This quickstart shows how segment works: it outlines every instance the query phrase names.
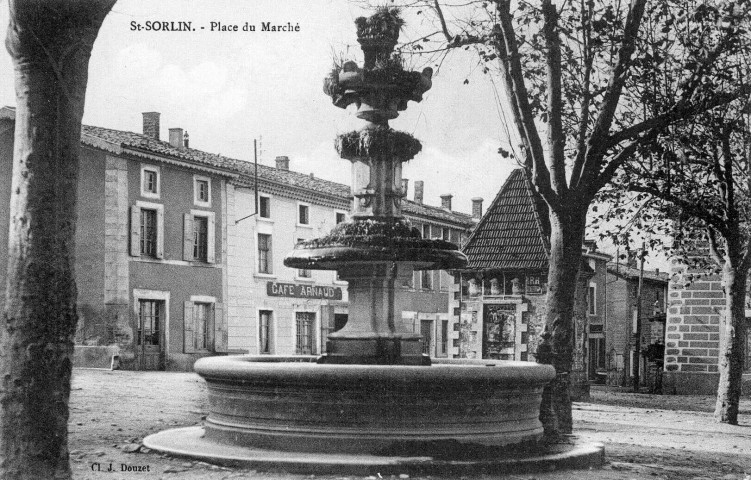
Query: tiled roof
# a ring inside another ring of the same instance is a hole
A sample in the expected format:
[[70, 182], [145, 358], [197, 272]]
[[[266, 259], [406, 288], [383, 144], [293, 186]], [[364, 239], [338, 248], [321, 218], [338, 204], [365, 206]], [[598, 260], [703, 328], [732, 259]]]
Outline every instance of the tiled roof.
[[542, 231], [539, 208], [534, 194], [528, 184], [522, 169], [515, 169], [510, 175], [461, 251], [468, 255], [468, 269], [525, 269], [546, 270], [548, 266], [548, 249]]
[[475, 225], [471, 215], [459, 212], [446, 210], [442, 208], [414, 202], [410, 200], [404, 199], [402, 202], [402, 211], [407, 214], [428, 217], [453, 223], [458, 223], [463, 224], [466, 228]]
[[[92, 137], [116, 146], [154, 155], [164, 156], [190, 163], [227, 171], [240, 176], [236, 181], [239, 185], [252, 186], [255, 168], [254, 163], [210, 153], [191, 148], [178, 148], [165, 141], [158, 140], [138, 133], [92, 126], [82, 125], [83, 142], [101, 148], [101, 143], [91, 142]], [[305, 190], [318, 195], [326, 195], [339, 198], [347, 202], [351, 201], [351, 191], [349, 186], [297, 172], [258, 164], [258, 176], [260, 180]], [[470, 215], [427, 205], [419, 204], [405, 199], [402, 204], [403, 210], [406, 214], [432, 218], [436, 220], [463, 225], [467, 228], [471, 227], [474, 223]], [[3, 106], [0, 110], [0, 118], [15, 119], [15, 108]]]
[[[640, 273], [640, 269], [621, 264], [614, 262], [609, 262], [607, 265], [607, 270], [608, 272], [630, 280], [638, 280]], [[660, 272], [648, 270], [644, 270], [643, 277], [645, 280], [658, 282], [667, 284], [669, 279], [669, 274], [666, 272]]]

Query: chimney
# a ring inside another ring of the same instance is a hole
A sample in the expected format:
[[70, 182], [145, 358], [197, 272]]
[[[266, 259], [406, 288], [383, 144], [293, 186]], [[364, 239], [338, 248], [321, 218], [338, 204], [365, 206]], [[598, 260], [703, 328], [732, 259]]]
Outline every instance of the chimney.
[[472, 204], [472, 218], [478, 220], [482, 217], [483, 213], [483, 198], [479, 197], [471, 198]]
[[442, 194], [444, 195], [440, 195], [441, 201], [441, 208], [445, 209], [450, 211], [452, 208], [452, 199], [453, 195], [449, 194]]
[[407, 195], [408, 189], [409, 180], [407, 179], [402, 179], [401, 182], [401, 191], [402, 195]]
[[143, 135], [156, 140], [160, 139], [160, 112], [143, 112]]
[[419, 181], [415, 181], [414, 186], [414, 202], [420, 204], [424, 203], [423, 202], [424, 181], [420, 180]]
[[189, 135], [187, 131], [185, 131], [183, 138], [183, 144], [185, 148], [189, 148]]
[[184, 144], [184, 133], [182, 128], [169, 128], [169, 142], [172, 147], [179, 148], [183, 148]]
[[280, 170], [289, 170], [289, 158], [286, 156], [277, 156], [275, 160], [276, 162], [276, 168]]

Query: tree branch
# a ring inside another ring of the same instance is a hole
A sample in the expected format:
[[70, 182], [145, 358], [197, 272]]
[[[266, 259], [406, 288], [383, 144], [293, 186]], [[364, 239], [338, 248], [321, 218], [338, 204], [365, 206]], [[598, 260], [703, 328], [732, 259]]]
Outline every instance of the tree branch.
[[582, 177], [577, 182], [576, 187], [582, 184], [586, 185], [600, 172], [600, 166], [604, 153], [607, 149], [605, 145], [613, 120], [629, 70], [644, 11], [646, 0], [632, 0], [627, 17], [620, 47], [618, 53], [618, 59], [612, 73], [605, 92], [596, 121], [587, 143], [587, 149], [582, 170]]
[[628, 189], [635, 192], [646, 193], [655, 197], [660, 198], [675, 205], [688, 214], [703, 221], [708, 225], [713, 227], [719, 231], [725, 237], [727, 230], [722, 219], [714, 215], [709, 211], [701, 207], [699, 204], [660, 190], [652, 186], [640, 185], [629, 185]]
[[584, 61], [584, 74], [582, 91], [583, 95], [580, 112], [577, 153], [572, 170], [571, 179], [571, 185], [572, 187], [578, 183], [584, 164], [586, 149], [586, 135], [589, 118], [589, 109], [593, 95], [590, 91], [590, 86], [593, 63], [593, 57], [590, 51], [591, 39], [591, 30], [592, 4], [588, 2], [589, 10], [585, 9], [584, 0], [581, 0], [582, 20], [582, 53]]
[[561, 70], [561, 50], [560, 39], [558, 35], [558, 12], [550, 0], [544, 0], [542, 6], [544, 22], [543, 30], [547, 49], [546, 57], [547, 77], [548, 142], [549, 160], [548, 167], [552, 175], [552, 188], [561, 197], [565, 197], [567, 193], [564, 150], [565, 142], [562, 125]]
[[634, 140], [611, 159], [611, 160], [599, 174], [588, 186], [586, 194], [586, 199], [593, 198], [600, 189], [601, 189], [611, 180], [617, 169], [625, 163], [635, 152], [638, 147], [642, 142], [638, 140]]
[[468, 45], [485, 44], [489, 42], [490, 38], [486, 36], [479, 36], [466, 33], [466, 37], [462, 37], [461, 35], [453, 35], [449, 32], [446, 20], [439, 0], [434, 0], [432, 8], [435, 12], [439, 20], [441, 27], [441, 31], [446, 39], [447, 40], [448, 48], [454, 48]]
[[745, 95], [751, 94], [751, 84], [742, 86], [734, 92], [717, 94], [703, 103], [686, 105], [685, 103], [678, 103], [671, 111], [656, 116], [622, 130], [610, 136], [605, 143], [607, 148], [611, 148], [621, 142], [635, 137], [646, 130], [663, 128], [676, 120], [682, 120], [729, 103]]
[[724, 264], [724, 261], [719, 253], [716, 236], [714, 230], [710, 225], [706, 229], [708, 239], [710, 258], [716, 263], [718, 267], [722, 268]]
[[525, 146], [526, 153], [525, 164], [532, 172], [533, 182], [541, 195], [552, 209], [560, 209], [560, 199], [551, 187], [550, 174], [546, 166], [543, 147], [536, 127], [525, 84], [515, 34], [511, 20], [510, 5], [510, 0], [496, 0], [496, 9], [499, 16], [500, 23], [496, 32], [496, 39], [494, 43], [500, 59], [500, 66], [515, 123]]

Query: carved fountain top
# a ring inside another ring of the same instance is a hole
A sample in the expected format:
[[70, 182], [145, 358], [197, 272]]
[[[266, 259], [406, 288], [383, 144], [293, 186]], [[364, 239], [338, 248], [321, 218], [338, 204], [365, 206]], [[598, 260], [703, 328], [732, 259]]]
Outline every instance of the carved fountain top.
[[403, 23], [398, 9], [383, 7], [370, 17], [359, 17], [356, 21], [358, 39], [364, 54], [364, 62], [362, 68], [353, 61], [348, 61], [334, 67], [324, 81], [324, 92], [331, 97], [334, 105], [343, 109], [354, 102], [358, 107], [357, 117], [375, 123], [385, 124], [389, 120], [397, 117], [399, 111], [406, 110], [409, 99], [418, 102], [422, 100], [422, 95], [431, 88], [433, 70], [429, 67], [420, 72], [406, 70], [401, 55], [393, 53]]

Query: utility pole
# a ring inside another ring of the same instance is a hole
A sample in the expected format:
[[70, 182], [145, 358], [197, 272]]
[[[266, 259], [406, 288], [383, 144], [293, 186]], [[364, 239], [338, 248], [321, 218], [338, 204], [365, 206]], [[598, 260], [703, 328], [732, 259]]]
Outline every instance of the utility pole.
[[642, 292], [644, 267], [645, 245], [643, 240], [640, 256], [640, 270], [638, 280], [637, 294], [636, 301], [637, 302], [636, 309], [635, 355], [634, 356], [635, 360], [632, 368], [634, 368], [634, 378], [633, 391], [638, 394], [640, 386], [641, 347], [641, 338], [642, 324], [641, 320], [642, 308]]

